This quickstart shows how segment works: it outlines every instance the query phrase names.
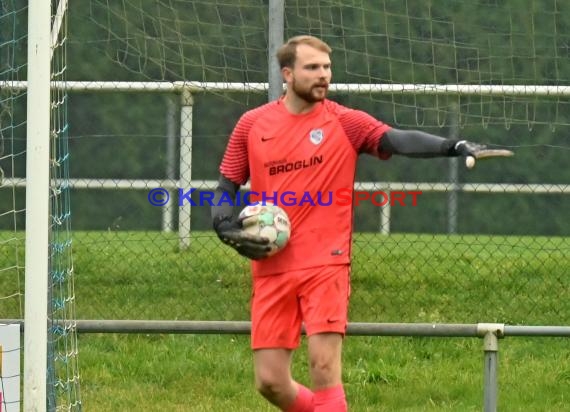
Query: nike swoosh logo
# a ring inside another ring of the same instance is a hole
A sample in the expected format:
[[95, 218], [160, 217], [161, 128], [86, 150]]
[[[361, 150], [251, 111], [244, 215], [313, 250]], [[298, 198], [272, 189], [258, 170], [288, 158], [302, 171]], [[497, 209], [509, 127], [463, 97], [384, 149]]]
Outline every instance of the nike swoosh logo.
[[261, 139], [262, 143], [263, 142], [270, 140], [274, 138], [274, 136], [266, 137], [267, 136], [262, 136]]

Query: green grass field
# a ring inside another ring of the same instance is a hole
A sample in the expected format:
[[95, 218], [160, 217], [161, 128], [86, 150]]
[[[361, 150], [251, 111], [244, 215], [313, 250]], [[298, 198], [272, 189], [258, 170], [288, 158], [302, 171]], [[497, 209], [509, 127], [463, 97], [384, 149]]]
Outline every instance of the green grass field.
[[[80, 335], [80, 366], [82, 377], [82, 397], [86, 411], [273, 411], [254, 391], [251, 360], [247, 336], [119, 335]], [[344, 358], [344, 377], [348, 400], [353, 411], [481, 411], [483, 402], [483, 361], [482, 342], [476, 339], [404, 338], [379, 338], [347, 337]], [[499, 370], [499, 411], [569, 411], [568, 388], [570, 381], [569, 342], [562, 339], [542, 338], [527, 339], [513, 338], [500, 341]], [[308, 385], [305, 352], [302, 348], [296, 355], [294, 373], [298, 380]]]
[[[355, 239], [351, 317], [352, 321], [381, 322], [499, 322], [540, 325], [567, 324], [570, 318], [569, 297], [570, 284], [569, 239], [470, 236], [394, 235], [387, 238], [359, 234]], [[178, 253], [175, 235], [137, 232], [74, 232], [75, 287], [78, 319], [141, 319], [246, 320], [248, 316], [249, 286], [248, 264], [223, 248], [209, 233], [195, 233], [190, 250]], [[79, 334], [81, 393], [85, 411], [273, 411], [254, 390], [248, 336], [216, 335]], [[348, 336], [344, 346], [344, 380], [351, 411], [480, 411], [483, 404], [483, 342], [477, 338], [362, 337]], [[532, 338], [508, 337], [500, 341], [499, 366], [499, 411], [570, 411], [570, 340], [561, 338]], [[0, 268], [11, 266], [16, 253], [23, 263], [22, 247], [16, 252], [15, 241], [4, 241], [0, 254]], [[300, 381], [309, 385], [304, 345], [295, 356], [294, 375]], [[6, 318], [20, 316], [21, 299], [2, 299], [0, 307]], [[15, 285], [20, 270], [3, 270], [0, 285], [7, 292], [24, 284]], [[2, 240], [13, 235], [0, 233]]]

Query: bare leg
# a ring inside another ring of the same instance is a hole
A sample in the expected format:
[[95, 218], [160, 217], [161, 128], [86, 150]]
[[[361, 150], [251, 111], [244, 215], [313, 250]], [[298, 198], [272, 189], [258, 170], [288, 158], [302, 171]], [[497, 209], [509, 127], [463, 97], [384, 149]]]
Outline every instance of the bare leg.
[[343, 338], [341, 334], [337, 333], [322, 333], [309, 336], [309, 354], [311, 378], [313, 382], [314, 398], [313, 397], [314, 412], [347, 412], [347, 407], [346, 398], [342, 384], [341, 361], [342, 344]]
[[294, 401], [297, 394], [297, 385], [292, 378], [290, 369], [292, 357], [292, 351], [287, 349], [262, 349], [254, 351], [254, 364], [256, 388], [267, 400], [282, 410], [286, 410]]
[[320, 333], [308, 337], [308, 343], [310, 370], [314, 390], [317, 390], [338, 385], [342, 383], [341, 372], [341, 356], [343, 337], [337, 333]]

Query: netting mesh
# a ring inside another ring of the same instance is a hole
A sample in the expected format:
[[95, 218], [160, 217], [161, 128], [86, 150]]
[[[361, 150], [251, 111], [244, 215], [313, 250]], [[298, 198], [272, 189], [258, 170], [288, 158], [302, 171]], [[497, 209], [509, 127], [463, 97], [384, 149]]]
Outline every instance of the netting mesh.
[[[285, 1], [285, 37], [301, 34], [313, 34], [326, 40], [333, 48], [334, 80], [338, 83], [405, 85], [391, 92], [366, 96], [361, 105], [379, 105], [401, 125], [442, 127], [449, 124], [449, 114], [458, 112], [461, 125], [501, 125], [507, 127], [519, 123], [532, 127], [537, 124], [568, 125], [566, 99], [561, 98], [562, 91], [549, 90], [549, 96], [540, 95], [522, 96], [508, 91], [490, 94], [480, 90], [448, 92], [445, 85], [537, 85], [568, 86], [568, 79], [561, 75], [569, 70], [567, 26], [570, 22], [564, 6], [560, 1], [523, 2], [490, 3], [483, 5], [454, 0], [414, 3], [395, 1], [363, 1], [346, 2], [334, 1]], [[138, 1], [107, 2], [92, 0], [90, 17], [106, 35], [106, 54], [121, 66], [145, 79], [160, 80], [185, 80], [205, 82], [264, 82], [267, 78], [267, 5], [260, 1], [223, 2], [179, 1], [174, 2]], [[434, 97], [433, 85], [442, 85], [441, 92]], [[410, 85], [414, 85], [415, 93], [409, 93]], [[479, 12], [483, 6], [487, 13]]]
[[51, 323], [48, 346], [49, 359], [48, 368], [48, 410], [80, 411], [82, 407], [80, 392], [79, 356], [76, 325], [76, 312], [75, 277], [72, 252], [71, 209], [69, 177], [70, 165], [68, 105], [68, 93], [65, 86], [67, 78], [67, 10], [62, 8], [63, 2], [53, 2], [52, 7], [52, 23], [51, 38], [52, 42], [51, 79], [59, 87], [53, 87], [51, 93], [50, 150], [50, 254], [49, 290], [50, 294], [49, 306]]
[[194, 2], [176, 1], [165, 2], [145, 1], [92, 1], [91, 6], [91, 17], [107, 34], [107, 49], [108, 56], [129, 70], [147, 79], [160, 80], [182, 80], [242, 82], [261, 82], [266, 80], [267, 8], [263, 1], [253, 2], [218, 2], [198, 1]]
[[[2, 290], [0, 304], [23, 313], [23, 296], [20, 283], [23, 279], [22, 236], [16, 231], [19, 229], [18, 220], [23, 216], [24, 210], [23, 204], [17, 200], [18, 186], [14, 180], [22, 168], [24, 160], [24, 152], [22, 142], [17, 139], [25, 130], [25, 117], [19, 116], [17, 108], [25, 107], [25, 93], [11, 90], [3, 86], [0, 91], [0, 221], [5, 231], [1, 231], [0, 239], [2, 255], [6, 260], [6, 265], [0, 265], [1, 278], [10, 280], [11, 284]], [[10, 83], [16, 81], [23, 76], [26, 68], [25, 61], [25, 46], [26, 36], [18, 28], [21, 23], [26, 21], [27, 7], [18, 7], [14, 4], [2, 4], [0, 6], [0, 57], [0, 83]]]
[[[27, 6], [21, 2], [3, 0], [0, 4], [0, 229], [0, 313], [17, 318], [23, 317], [24, 307], [24, 238], [20, 223], [26, 209], [21, 199], [22, 189], [18, 187], [22, 180], [18, 178], [24, 164], [25, 156], [24, 146], [21, 137], [25, 135], [26, 122], [25, 114], [18, 109], [25, 108], [26, 92], [12, 90], [4, 85], [13, 83], [25, 76], [26, 66], [26, 34], [21, 25], [26, 23]], [[15, 340], [14, 347], [6, 345], [7, 335], [5, 335], [7, 328], [2, 328], [0, 342], [0, 391], [2, 395], [0, 410], [18, 410], [20, 404], [19, 381], [21, 377], [19, 369], [19, 359], [21, 351], [19, 335]]]

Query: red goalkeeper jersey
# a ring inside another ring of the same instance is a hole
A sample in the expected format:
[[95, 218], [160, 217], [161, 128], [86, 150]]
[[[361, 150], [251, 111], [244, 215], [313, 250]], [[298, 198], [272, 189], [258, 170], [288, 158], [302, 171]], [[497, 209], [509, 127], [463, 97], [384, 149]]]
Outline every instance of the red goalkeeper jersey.
[[350, 262], [353, 219], [353, 209], [352, 198], [357, 158], [360, 153], [367, 153], [385, 160], [391, 155], [378, 151], [380, 139], [391, 128], [363, 111], [351, 109], [329, 100], [318, 103], [311, 112], [299, 115], [290, 113], [281, 100], [271, 102], [245, 113], [238, 122], [231, 136], [220, 167], [220, 172], [228, 179], [243, 186], [250, 179], [251, 191], [259, 194], [259, 200], [264, 200], [281, 206], [290, 217], [292, 231], [290, 240], [285, 248], [274, 256], [258, 261], [252, 261], [253, 276], [262, 276], [318, 266], [334, 264], [345, 264]]

